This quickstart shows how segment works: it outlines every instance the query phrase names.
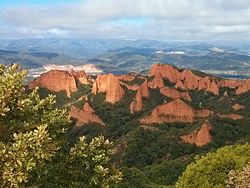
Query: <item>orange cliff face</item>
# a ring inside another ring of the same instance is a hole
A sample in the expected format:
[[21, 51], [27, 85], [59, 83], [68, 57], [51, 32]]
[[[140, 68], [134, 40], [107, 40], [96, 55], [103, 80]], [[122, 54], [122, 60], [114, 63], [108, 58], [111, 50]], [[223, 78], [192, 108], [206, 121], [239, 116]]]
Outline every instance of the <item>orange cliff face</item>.
[[164, 87], [160, 89], [160, 92], [161, 94], [170, 98], [177, 99], [183, 99], [189, 101], [191, 101], [191, 98], [188, 92], [180, 91], [177, 90], [173, 88], [168, 87]]
[[69, 115], [70, 119], [71, 118], [77, 119], [76, 120], [77, 125], [81, 125], [91, 123], [97, 123], [104, 126], [105, 125], [103, 121], [102, 121], [100, 117], [94, 114], [94, 111], [90, 106], [88, 102], [85, 102], [85, 103], [82, 110], [81, 108], [81, 110], [73, 106], [71, 108]]
[[136, 96], [134, 100], [130, 105], [130, 112], [132, 113], [137, 112], [142, 110], [143, 104], [143, 98], [148, 98], [149, 96], [149, 92], [147, 79], [146, 81], [145, 79], [144, 83], [139, 86], [137, 90]]
[[163, 78], [167, 78], [170, 82], [175, 83], [181, 78], [181, 73], [177, 70], [178, 69], [170, 65], [166, 64], [162, 65], [164, 64], [154, 64], [151, 69], [149, 73], [149, 76], [155, 76], [160, 73]]
[[243, 80], [243, 84], [239, 87], [238, 88], [236, 91], [237, 96], [239, 94], [240, 94], [248, 92], [250, 89], [250, 79], [245, 79], [247, 80]]
[[67, 71], [52, 70], [48, 72], [41, 75], [36, 79], [27, 85], [29, 89], [33, 89], [36, 87], [41, 87], [46, 88], [49, 90], [56, 92], [62, 91], [66, 91], [67, 97], [70, 97], [72, 92], [78, 91], [77, 90], [76, 80], [74, 76], [72, 75]]
[[161, 88], [164, 87], [164, 83], [163, 78], [160, 72], [156, 72], [154, 76], [155, 78], [150, 82], [148, 83], [150, 84], [148, 84], [150, 88], [155, 88], [153, 89], [157, 88]]
[[[175, 87], [184, 90], [191, 90], [189, 89], [201, 91], [202, 90], [210, 92], [214, 94], [215, 95], [219, 95], [220, 86], [221, 87], [225, 87], [232, 88], [236, 90], [236, 94], [241, 94], [250, 91], [250, 79], [244, 80], [235, 80], [223, 79], [219, 79], [212, 77], [207, 76], [205, 77], [201, 77], [196, 75], [190, 70], [180, 70], [170, 65], [162, 64], [154, 64], [151, 69], [150, 72], [150, 76], [160, 77], [157, 75], [161, 75], [164, 79], [168, 79], [171, 82], [175, 84]], [[153, 88], [156, 88], [156, 79], [152, 81], [149, 86]]]
[[223, 118], [228, 118], [234, 120], [239, 120], [243, 118], [244, 117], [238, 114], [231, 113], [229, 114], [218, 114], [218, 117]]
[[192, 123], [197, 118], [205, 118], [213, 114], [213, 112], [209, 110], [205, 109], [196, 110], [191, 107], [180, 99], [177, 99], [167, 103], [159, 106], [155, 108], [149, 116], [141, 119], [139, 123], [146, 124], [152, 124], [157, 123], [157, 124], [161, 123], [174, 122], [187, 122]]
[[200, 147], [207, 144], [212, 141], [212, 136], [210, 134], [211, 129], [212, 131], [212, 126], [207, 120], [200, 128], [195, 130], [191, 133], [187, 135], [181, 136], [181, 139], [185, 142], [190, 144], [194, 144], [199, 147]]
[[98, 76], [93, 85], [92, 89], [92, 93], [95, 95], [98, 93], [106, 93], [106, 101], [111, 103], [113, 104], [121, 100], [122, 99], [125, 92], [121, 86], [119, 79], [111, 73], [107, 75], [98, 75]]
[[233, 105], [232, 108], [237, 111], [238, 110], [245, 109], [247, 107], [245, 106], [237, 103]]

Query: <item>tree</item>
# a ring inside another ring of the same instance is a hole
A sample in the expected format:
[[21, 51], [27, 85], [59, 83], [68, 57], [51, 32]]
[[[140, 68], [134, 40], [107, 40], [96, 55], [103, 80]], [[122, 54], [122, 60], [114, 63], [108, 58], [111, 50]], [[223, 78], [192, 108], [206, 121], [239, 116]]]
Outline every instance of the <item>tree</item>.
[[207, 155], [201, 157], [197, 157], [195, 162], [188, 165], [185, 171], [179, 179], [177, 183], [177, 188], [199, 188], [222, 187], [226, 187], [226, 183], [227, 175], [231, 170], [237, 170], [242, 168], [250, 159], [250, 145], [247, 143], [243, 145], [226, 146], [219, 149], [215, 152], [208, 153]]
[[114, 168], [110, 167], [109, 163], [111, 158], [112, 152], [112, 143], [107, 140], [105, 140], [103, 136], [98, 136], [100, 137], [95, 137], [89, 142], [86, 141], [85, 137], [80, 137], [78, 142], [71, 148], [68, 154], [59, 156], [55, 160], [50, 163], [43, 169], [41, 171], [35, 182], [40, 187], [76, 187], [99, 188], [107, 188], [113, 186], [122, 180], [122, 175], [119, 171]]
[[[82, 136], [77, 143], [72, 145], [67, 137], [68, 134], [65, 134], [70, 126], [66, 111], [55, 108], [55, 97], [51, 95], [41, 100], [37, 89], [27, 92], [24, 86], [24, 80], [27, 72], [21, 69], [19, 65], [14, 64], [9, 67], [0, 64], [0, 187], [14, 187], [47, 185], [52, 187], [63, 181], [65, 187], [78, 187], [78, 185], [89, 187], [108, 187], [121, 180], [121, 173], [110, 167], [109, 162], [112, 151], [112, 143], [102, 137], [95, 138], [88, 144]], [[56, 173], [56, 175], [51, 184], [47, 184], [47, 180], [51, 180]]]
[[248, 163], [243, 169], [239, 170], [233, 170], [229, 172], [228, 176], [228, 180], [226, 181], [227, 185], [227, 188], [249, 188], [250, 186], [250, 163]]

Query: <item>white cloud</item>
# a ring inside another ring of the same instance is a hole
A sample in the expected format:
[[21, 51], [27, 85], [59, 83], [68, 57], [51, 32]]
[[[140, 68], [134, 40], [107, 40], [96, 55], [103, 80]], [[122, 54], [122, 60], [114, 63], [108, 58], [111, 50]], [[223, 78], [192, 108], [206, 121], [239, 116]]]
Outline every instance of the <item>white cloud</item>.
[[[65, 5], [61, 4], [53, 7], [52, 5], [42, 6], [13, 6], [2, 9], [0, 13], [0, 24], [4, 23], [5, 28], [12, 28], [19, 35], [30, 32], [32, 36], [38, 35], [77, 36], [118, 37], [133, 38], [139, 37], [144, 38], [174, 39], [187, 40], [191, 39], [198, 40], [220, 38], [230, 38], [230, 36], [240, 38], [240, 34], [245, 37], [248, 33], [250, 37], [250, 0], [153, 0], [83, 0], [78, 3], [74, 3]], [[1, 35], [8, 35], [7, 29], [0, 31]], [[25, 32], [21, 31], [24, 28]]]

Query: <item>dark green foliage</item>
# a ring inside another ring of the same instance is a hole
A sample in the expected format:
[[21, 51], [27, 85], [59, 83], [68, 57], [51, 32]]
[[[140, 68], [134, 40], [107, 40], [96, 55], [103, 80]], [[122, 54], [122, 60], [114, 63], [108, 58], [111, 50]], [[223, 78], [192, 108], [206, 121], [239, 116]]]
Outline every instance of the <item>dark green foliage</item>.
[[70, 131], [70, 135], [69, 137], [70, 139], [74, 139], [74, 141], [80, 137], [82, 136], [86, 136], [87, 140], [102, 134], [104, 131], [105, 127], [102, 127], [98, 124], [97, 124], [91, 123], [93, 124], [84, 125], [81, 127], [75, 127]]
[[130, 81], [124, 81], [126, 80], [121, 81], [129, 85], [135, 85], [136, 84], [141, 85], [145, 80], [140, 78], [136, 76], [134, 80]]
[[195, 146], [187, 144], [183, 144], [178, 137], [170, 135], [168, 131], [152, 131], [141, 129], [137, 129], [132, 138], [129, 140], [124, 157], [124, 164], [129, 167], [137, 167], [141, 168], [147, 165], [151, 165], [155, 162], [167, 159], [175, 159], [182, 156], [187, 155], [198, 152]]
[[220, 147], [224, 145], [228, 145], [233, 144], [237, 142], [246, 141], [250, 138], [249, 119], [244, 119], [236, 121], [235, 120], [218, 118], [214, 118], [211, 122], [213, 126], [213, 131], [212, 129], [211, 134], [213, 137], [213, 142], [209, 144], [211, 145], [211, 146], [216, 148]]
[[49, 94], [55, 95], [56, 97], [56, 106], [58, 107], [62, 107], [67, 103], [70, 101], [68, 97], [67, 96], [65, 91], [55, 92], [53, 92], [45, 88], [39, 88], [38, 93], [39, 91], [39, 95], [42, 99], [48, 97]]
[[143, 171], [144, 171], [149, 180], [154, 183], [160, 185], [171, 185], [175, 183], [178, 179], [178, 178], [181, 174], [186, 168], [186, 166], [192, 162], [193, 158], [193, 156], [187, 156], [173, 160], [165, 160], [162, 162], [158, 164], [155, 164], [150, 166], [146, 166]]
[[169, 101], [172, 99], [168, 99], [170, 98], [164, 96], [161, 94], [159, 89], [150, 89], [149, 92], [149, 98], [143, 101], [143, 107], [144, 111], [149, 112], [147, 113], [152, 112], [150, 111], [159, 105], [162, 104], [167, 101]]
[[150, 187], [152, 188], [151, 183], [144, 173], [139, 169], [134, 167], [130, 168], [124, 168], [123, 171], [124, 175], [123, 180], [118, 186], [120, 188], [150, 188]]
[[111, 139], [116, 139], [130, 131], [132, 129], [130, 128], [134, 126], [134, 123], [132, 123], [133, 117], [130, 113], [129, 109], [129, 105], [132, 101], [135, 94], [135, 92], [131, 91], [127, 91], [125, 98], [121, 101], [113, 105], [105, 101], [105, 95], [103, 94], [98, 94], [95, 96], [90, 96], [90, 101], [94, 109], [96, 114], [99, 115], [107, 126], [105, 133], [106, 136]]

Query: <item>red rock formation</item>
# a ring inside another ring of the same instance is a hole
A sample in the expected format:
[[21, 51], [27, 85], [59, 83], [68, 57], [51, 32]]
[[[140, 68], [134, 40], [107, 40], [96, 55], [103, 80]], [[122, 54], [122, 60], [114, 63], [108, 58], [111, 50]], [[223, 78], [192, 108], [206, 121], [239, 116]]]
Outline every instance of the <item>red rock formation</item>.
[[136, 95], [135, 99], [133, 101], [130, 105], [130, 112], [133, 113], [137, 112], [142, 110], [143, 104], [142, 98], [142, 94], [140, 89], [138, 89]]
[[183, 99], [189, 101], [191, 101], [191, 98], [189, 94], [187, 93], [189, 92], [181, 92], [173, 88], [165, 87], [160, 89], [160, 93], [168, 97], [175, 99]]
[[85, 72], [84, 70], [78, 71], [70, 70], [69, 73], [77, 79], [80, 83], [85, 84], [89, 84], [90, 83], [89, 78]]
[[149, 83], [149, 87], [152, 88], [156, 89], [154, 88], [160, 88], [164, 87], [164, 83], [163, 78], [161, 74], [162, 73], [157, 72], [154, 76], [155, 78]]
[[130, 75], [118, 75], [117, 78], [122, 81], [129, 81], [129, 82], [134, 80], [135, 78], [135, 76], [133, 75], [128, 74]]
[[137, 91], [136, 96], [134, 100], [130, 105], [130, 112], [132, 113], [137, 112], [142, 110], [143, 104], [143, 98], [148, 98], [149, 96], [149, 94], [148, 83], [146, 79], [143, 84], [140, 85]]
[[154, 64], [151, 69], [149, 73], [150, 76], [154, 76], [158, 74], [159, 72], [163, 78], [167, 78], [170, 82], [175, 83], [180, 79], [181, 79], [181, 73], [177, 70], [178, 69], [170, 65], [166, 64], [167, 65], [158, 64]]
[[56, 92], [62, 91], [66, 91], [67, 96], [70, 97], [72, 92], [78, 91], [77, 90], [76, 81], [74, 76], [69, 73], [68, 71], [63, 71], [53, 70], [46, 73], [40, 75], [40, 77], [39, 77], [27, 85], [29, 89], [33, 89], [36, 87], [43, 87], [48, 89], [49, 90]]
[[210, 130], [212, 130], [212, 126], [207, 120], [200, 128], [195, 130], [191, 133], [187, 135], [181, 136], [181, 139], [185, 142], [190, 144], [194, 144], [199, 147], [207, 144], [212, 141], [212, 136], [210, 134]]
[[222, 79], [224, 80], [220, 80], [220, 87], [221, 87], [236, 88], [243, 85], [243, 80], [236, 80]]
[[141, 92], [142, 97], [147, 98], [149, 97], [149, 93], [148, 84], [147, 78], [143, 83], [143, 84], [140, 85], [139, 89]]
[[203, 90], [208, 91], [216, 95], [220, 94], [219, 93], [219, 84], [213, 79], [209, 77], [200, 77], [194, 74], [193, 73], [192, 71], [188, 70], [179, 71], [178, 69], [170, 65], [166, 65], [157, 64], [153, 65], [150, 71], [150, 75], [154, 75], [155, 77], [160, 74], [163, 78], [167, 78], [170, 82], [177, 84], [174, 86], [177, 88], [184, 89], [188, 89]]
[[250, 79], [246, 79], [248, 80], [244, 80], [243, 84], [236, 90], [236, 93], [237, 95], [245, 93], [249, 91], [250, 89]]
[[219, 86], [216, 81], [211, 78], [207, 77], [209, 76], [204, 77], [200, 77], [193, 74], [192, 71], [188, 70], [184, 70], [182, 73], [182, 77], [184, 88], [188, 89], [201, 90], [208, 91], [216, 95], [220, 94], [219, 93]]
[[71, 108], [69, 115], [69, 117], [76, 119], [77, 124], [78, 126], [81, 125], [91, 123], [97, 123], [104, 126], [105, 125], [103, 121], [100, 118], [100, 117], [94, 114], [94, 111], [90, 106], [88, 102], [87, 101], [84, 105], [82, 110], [79, 109], [73, 106]]
[[70, 74], [76, 78], [82, 77], [86, 77], [87, 75], [84, 70], [79, 71], [75, 71], [71, 69], [72, 70], [68, 71]]
[[220, 115], [219, 113], [218, 117], [223, 118], [228, 118], [234, 120], [239, 120], [243, 118], [243, 116], [237, 114], [231, 113], [229, 114], [224, 114]]
[[213, 114], [213, 112], [209, 110], [206, 109], [196, 110], [191, 107], [180, 99], [176, 99], [176, 100], [170, 102], [159, 106], [155, 108], [152, 112], [150, 116], [141, 119], [139, 123], [146, 124], [162, 123], [169, 122], [192, 122], [197, 118], [205, 118], [212, 114]]
[[98, 75], [98, 76], [94, 83], [92, 88], [92, 92], [93, 94], [102, 93], [102, 92], [106, 93], [106, 101], [112, 103], [112, 104], [117, 102], [121, 100], [123, 98], [124, 92], [123, 88], [121, 87], [120, 82], [118, 78], [112, 74], [107, 74], [109, 75]]
[[235, 110], [239, 110], [247, 108], [246, 107], [246, 106], [238, 104], [238, 103], [235, 104], [231, 107]]
[[181, 80], [178, 80], [175, 85], [175, 88], [178, 88], [184, 90], [188, 89], [186, 88]]

